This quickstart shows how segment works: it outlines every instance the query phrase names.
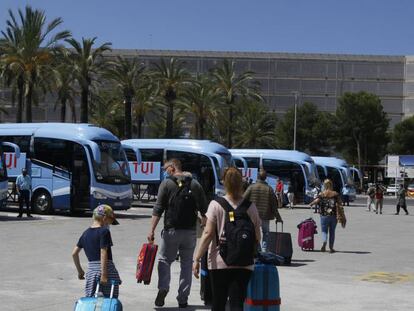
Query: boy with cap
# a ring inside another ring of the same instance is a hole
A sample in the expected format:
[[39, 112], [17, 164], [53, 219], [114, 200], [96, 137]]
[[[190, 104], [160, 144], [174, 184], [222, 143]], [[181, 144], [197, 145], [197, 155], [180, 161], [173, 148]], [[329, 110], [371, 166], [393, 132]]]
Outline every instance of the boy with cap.
[[79, 253], [83, 248], [88, 259], [88, 270], [86, 274], [85, 297], [93, 297], [98, 280], [100, 280], [100, 289], [105, 297], [109, 297], [111, 288], [108, 280], [115, 281], [115, 285], [113, 297], [117, 299], [119, 292], [119, 285], [121, 282], [118, 272], [112, 260], [112, 251], [111, 253], [112, 241], [109, 226], [111, 224], [115, 225], [119, 224], [115, 218], [112, 208], [109, 205], [103, 204], [95, 208], [93, 212], [93, 223], [88, 229], [84, 231], [72, 253], [74, 263], [78, 272], [78, 278], [81, 280], [85, 279], [85, 274], [80, 264]]

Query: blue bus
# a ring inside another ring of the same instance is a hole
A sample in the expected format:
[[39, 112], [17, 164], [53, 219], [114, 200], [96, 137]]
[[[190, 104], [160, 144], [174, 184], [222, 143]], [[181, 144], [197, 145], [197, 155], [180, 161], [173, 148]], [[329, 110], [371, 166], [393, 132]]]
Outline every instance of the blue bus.
[[[268, 177], [267, 182], [275, 189], [277, 178], [281, 179], [286, 187], [287, 183], [291, 182], [294, 189], [296, 199], [298, 203], [307, 203], [311, 202], [314, 196], [314, 187], [320, 183], [315, 163], [310, 156], [305, 153], [297, 151], [287, 150], [257, 149], [230, 149], [232, 155], [242, 157], [247, 162], [248, 172], [244, 175], [256, 182], [258, 170], [262, 168], [267, 171]], [[236, 159], [236, 166], [240, 167], [242, 163]]]
[[8, 172], [10, 179], [14, 180], [20, 173], [21, 167], [27, 168], [32, 180], [32, 194], [31, 199], [32, 207], [35, 212], [45, 214], [55, 210], [61, 210], [74, 212], [90, 210], [100, 204], [110, 204], [114, 209], [125, 210], [131, 206], [132, 192], [129, 168], [125, 153], [118, 138], [105, 129], [89, 124], [51, 123], [20, 123], [18, 124], [0, 124], [0, 140], [14, 143], [20, 147], [21, 154], [19, 160], [15, 162], [14, 171], [10, 168]]
[[7, 162], [7, 154], [4, 153], [4, 149], [7, 148], [12, 149], [14, 157], [12, 158], [17, 160], [20, 156], [20, 148], [16, 145], [12, 143], [8, 142], [1, 142], [0, 145], [0, 207], [5, 207], [7, 203], [8, 193], [8, 180], [7, 167], [8, 167], [14, 164], [11, 160], [9, 156], [9, 162]]
[[352, 175], [351, 170], [349, 166], [345, 160], [334, 157], [328, 157], [312, 156], [315, 162], [318, 170], [319, 176], [323, 179], [327, 178], [332, 180], [333, 184], [334, 190], [342, 194], [344, 186], [347, 185], [348, 187], [348, 193], [350, 201], [354, 201], [356, 197], [356, 191], [354, 183], [354, 179]]
[[217, 143], [207, 140], [181, 139], [131, 139], [121, 141], [124, 148], [128, 147], [137, 149], [141, 152], [142, 163], [138, 164], [134, 158], [129, 157], [131, 176], [132, 183], [148, 186], [154, 196], [163, 178], [163, 172], [162, 167], [164, 162], [173, 158], [179, 159], [182, 163], [183, 171], [188, 171], [199, 181], [205, 191], [206, 195], [211, 199], [216, 194], [223, 194], [223, 187], [221, 180], [223, 170], [227, 167], [233, 166], [232, 156], [228, 149]]

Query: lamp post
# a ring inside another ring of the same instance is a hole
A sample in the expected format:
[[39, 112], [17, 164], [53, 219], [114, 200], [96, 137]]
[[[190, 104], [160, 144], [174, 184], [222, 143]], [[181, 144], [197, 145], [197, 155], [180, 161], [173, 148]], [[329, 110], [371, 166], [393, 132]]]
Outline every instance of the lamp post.
[[293, 94], [295, 98], [294, 109], [294, 129], [293, 146], [293, 150], [296, 150], [296, 141], [297, 123], [297, 103], [300, 93], [297, 91], [293, 91], [292, 94]]

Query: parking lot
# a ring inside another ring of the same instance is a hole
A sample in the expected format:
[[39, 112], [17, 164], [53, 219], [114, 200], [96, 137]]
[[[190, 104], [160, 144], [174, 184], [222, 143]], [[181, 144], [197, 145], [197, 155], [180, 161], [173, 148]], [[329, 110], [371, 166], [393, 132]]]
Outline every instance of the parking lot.
[[[294, 252], [292, 265], [279, 267], [282, 310], [299, 311], [304, 310], [396, 310], [400, 311], [411, 310], [414, 303], [414, 266], [412, 237], [414, 218], [414, 201], [408, 200], [410, 215], [394, 216], [394, 198], [386, 198], [383, 216], [365, 212], [364, 199], [360, 198], [346, 210], [348, 224], [346, 229], [338, 228], [336, 245], [337, 253], [303, 252], [297, 247], [297, 224], [305, 218], [314, 217], [319, 226], [319, 217], [304, 208], [290, 210], [282, 209], [281, 214], [285, 223], [285, 230], [292, 233]], [[0, 293], [1, 310], [72, 310], [75, 301], [83, 295], [83, 281], [79, 281], [71, 257], [71, 252], [80, 235], [90, 223], [90, 215], [72, 217], [64, 214], [43, 216], [36, 215], [33, 219], [16, 219], [16, 212], [12, 209], [0, 211], [0, 233], [2, 237], [2, 249]], [[150, 286], [135, 283], [136, 258], [138, 250], [145, 241], [150, 222], [151, 208], [134, 208], [117, 214], [121, 225], [111, 228], [114, 245], [112, 255], [124, 282], [119, 293], [125, 310], [178, 310], [175, 298], [176, 294], [179, 263], [173, 265], [172, 287], [164, 308], [154, 308], [153, 303], [156, 295], [157, 273], [155, 268]], [[194, 279], [189, 310], [201, 310], [206, 309], [199, 297], [199, 281]], [[86, 269], [86, 258], [82, 253], [81, 262]], [[320, 246], [320, 233], [316, 237], [316, 246]]]

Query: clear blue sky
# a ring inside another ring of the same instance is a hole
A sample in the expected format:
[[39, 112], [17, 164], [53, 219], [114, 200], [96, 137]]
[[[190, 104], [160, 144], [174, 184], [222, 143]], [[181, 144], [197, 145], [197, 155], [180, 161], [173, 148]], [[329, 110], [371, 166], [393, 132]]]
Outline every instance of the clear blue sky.
[[72, 31], [75, 38], [97, 36], [100, 43], [108, 41], [113, 43], [113, 48], [242, 51], [291, 52], [408, 55], [414, 54], [414, 1], [409, 0], [220, 0], [92, 0], [0, 0], [0, 29], [4, 30], [9, 8], [15, 11], [29, 3], [32, 7], [45, 10], [48, 17], [62, 17], [64, 21], [64, 28]]

